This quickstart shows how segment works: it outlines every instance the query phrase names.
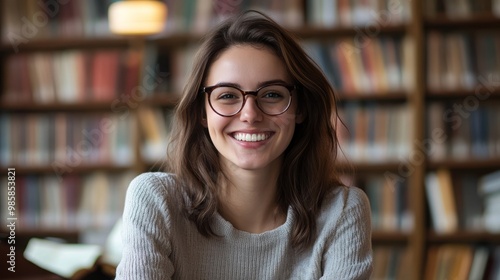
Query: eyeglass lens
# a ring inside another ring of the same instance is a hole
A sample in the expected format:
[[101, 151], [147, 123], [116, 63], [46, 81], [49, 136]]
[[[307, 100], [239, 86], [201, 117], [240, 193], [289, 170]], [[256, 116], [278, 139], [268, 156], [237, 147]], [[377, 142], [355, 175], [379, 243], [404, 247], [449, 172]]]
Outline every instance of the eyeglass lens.
[[[289, 89], [282, 85], [270, 85], [259, 89], [255, 98], [258, 106], [265, 114], [274, 115], [280, 114], [287, 110], [290, 104], [291, 96]], [[233, 115], [239, 112], [245, 104], [245, 98], [243, 92], [236, 88], [228, 86], [223, 86], [214, 88], [210, 96], [210, 102], [213, 110], [222, 115], [229, 116]]]

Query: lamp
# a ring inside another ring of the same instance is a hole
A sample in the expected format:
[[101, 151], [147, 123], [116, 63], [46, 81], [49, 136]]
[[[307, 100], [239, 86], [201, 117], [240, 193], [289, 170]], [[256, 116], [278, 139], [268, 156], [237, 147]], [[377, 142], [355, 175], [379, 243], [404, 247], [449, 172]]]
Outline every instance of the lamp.
[[159, 33], [163, 30], [167, 15], [167, 7], [163, 2], [150, 0], [127, 0], [112, 3], [109, 7], [108, 14], [109, 26], [112, 33], [123, 35], [149, 35]]

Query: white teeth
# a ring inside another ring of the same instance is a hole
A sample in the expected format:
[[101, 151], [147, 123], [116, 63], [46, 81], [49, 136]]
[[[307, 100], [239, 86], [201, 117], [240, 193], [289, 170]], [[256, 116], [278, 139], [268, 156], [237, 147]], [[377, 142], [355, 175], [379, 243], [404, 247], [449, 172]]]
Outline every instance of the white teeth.
[[264, 133], [254, 134], [239, 133], [235, 133], [234, 136], [235, 139], [239, 141], [254, 142], [266, 140], [268, 137], [268, 135]]

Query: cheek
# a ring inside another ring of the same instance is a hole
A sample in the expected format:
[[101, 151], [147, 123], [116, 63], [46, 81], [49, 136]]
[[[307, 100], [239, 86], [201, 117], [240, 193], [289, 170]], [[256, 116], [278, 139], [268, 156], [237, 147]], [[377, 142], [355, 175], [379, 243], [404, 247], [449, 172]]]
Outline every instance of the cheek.
[[285, 114], [281, 116], [281, 118], [275, 120], [275, 125], [276, 125], [281, 128], [283, 138], [287, 140], [285, 141], [290, 141], [293, 136], [295, 128], [296, 122], [296, 118], [295, 114]]
[[210, 135], [213, 141], [215, 137], [220, 134], [223, 134], [224, 129], [228, 124], [228, 119], [224, 117], [222, 117], [213, 112], [209, 107], [207, 112], [206, 115], [206, 126], [208, 129]]
[[213, 127], [217, 127], [218, 119], [221, 117], [214, 112], [213, 111], [210, 106], [207, 99], [205, 99], [205, 105], [203, 115], [204, 113], [206, 126], [207, 127], [211, 130], [215, 128]]
[[296, 121], [296, 116], [294, 110], [290, 112], [287, 112], [284, 114], [280, 116], [280, 118], [275, 121], [277, 125], [278, 125], [281, 127], [285, 127], [293, 129], [295, 125]]

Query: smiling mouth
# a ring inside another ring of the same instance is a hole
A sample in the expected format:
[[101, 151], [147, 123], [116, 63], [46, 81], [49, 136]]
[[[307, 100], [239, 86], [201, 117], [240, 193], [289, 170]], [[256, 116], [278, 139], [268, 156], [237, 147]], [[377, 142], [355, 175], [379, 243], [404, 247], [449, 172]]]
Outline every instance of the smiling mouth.
[[239, 141], [252, 142], [257, 142], [266, 140], [272, 135], [269, 133], [253, 133], [255, 134], [247, 133], [235, 133], [231, 136], [233, 136], [233, 138]]

